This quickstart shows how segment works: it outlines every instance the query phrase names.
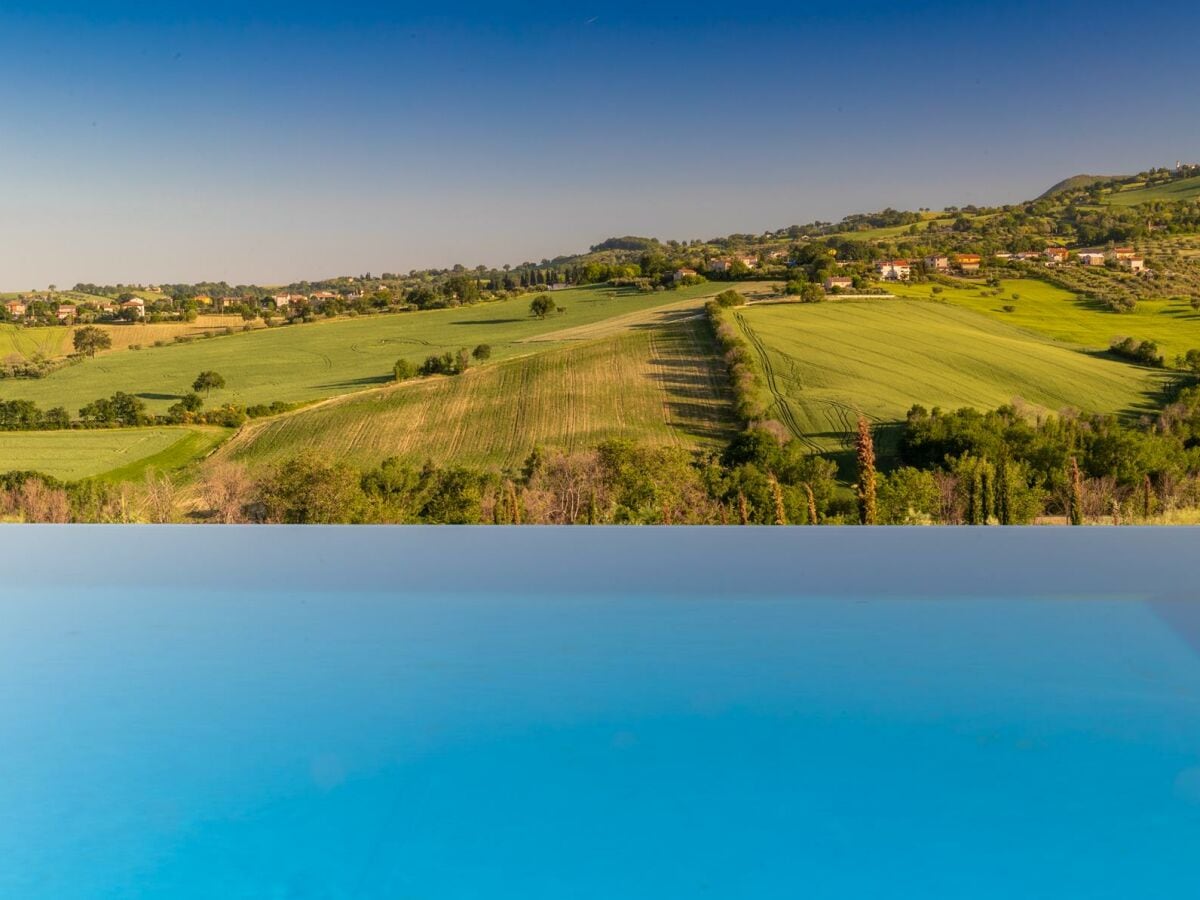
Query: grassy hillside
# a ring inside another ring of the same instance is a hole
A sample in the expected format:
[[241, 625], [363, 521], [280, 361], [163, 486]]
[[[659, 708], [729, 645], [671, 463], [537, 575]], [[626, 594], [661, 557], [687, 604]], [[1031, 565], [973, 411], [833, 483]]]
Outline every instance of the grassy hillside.
[[[1200, 346], [1200, 315], [1185, 300], [1141, 300], [1133, 312], [1117, 314], [1096, 303], [1057, 287], [1035, 279], [1001, 281], [1001, 296], [992, 296], [989, 289], [975, 286], [945, 287], [941, 294], [934, 294], [931, 284], [901, 284], [888, 287], [897, 296], [915, 299], [936, 299], [980, 313], [992, 319], [1070, 344], [1095, 350], [1107, 350], [1113, 338], [1128, 336], [1157, 342], [1169, 361], [1177, 354]], [[1011, 313], [1003, 311], [1005, 305], [1017, 308]]]
[[1133, 206], [1143, 203], [1159, 201], [1175, 202], [1194, 199], [1200, 196], [1200, 175], [1187, 178], [1183, 178], [1164, 184], [1148, 186], [1132, 184], [1102, 196], [1103, 201], [1110, 204], [1122, 206]]
[[1113, 180], [1117, 176], [1108, 176], [1080, 174], [1062, 180], [1049, 188], [1035, 199], [1039, 200], [1052, 197], [1065, 191], [1071, 191], [1084, 189], [1095, 183]]
[[914, 403], [951, 408], [966, 406], [992, 408], [1017, 399], [1052, 411], [1071, 406], [1089, 411], [1131, 412], [1150, 408], [1164, 376], [1156, 372], [1078, 352], [954, 306], [901, 300], [758, 305], [738, 311], [736, 319], [757, 353], [776, 405], [774, 414], [817, 451], [843, 450], [859, 411], [879, 423], [899, 422]]
[[190, 427], [158, 427], [129, 429], [35, 432], [0, 432], [0, 471], [19, 470], [34, 470], [67, 480], [98, 476], [119, 480], [138, 479], [149, 467], [167, 471], [181, 466], [209, 450], [229, 434], [225, 429]]
[[532, 348], [520, 342], [534, 336], [717, 293], [723, 285], [709, 283], [673, 291], [646, 294], [600, 286], [555, 292], [554, 299], [567, 312], [540, 320], [529, 315], [529, 297], [453, 309], [341, 319], [266, 329], [177, 345], [104, 355], [61, 370], [41, 380], [0, 380], [0, 399], [30, 399], [45, 407], [62, 405], [73, 411], [94, 399], [120, 390], [141, 396], [153, 412], [162, 411], [182, 395], [200, 370], [216, 370], [226, 378], [227, 389], [213, 392], [209, 404], [311, 401], [383, 384], [390, 380], [393, 363], [401, 356], [418, 363], [428, 355], [489, 342], [495, 360], [526, 353]]
[[250, 426], [219, 452], [221, 456], [254, 465], [274, 462], [304, 449], [316, 449], [336, 458], [367, 465], [397, 455], [418, 463], [430, 458], [441, 463], [511, 467], [520, 464], [536, 444], [548, 448], [579, 449], [616, 436], [652, 444], [695, 446], [727, 441], [734, 427], [726, 376], [717, 361], [706, 322], [694, 315], [651, 329], [634, 329], [612, 336], [472, 369], [462, 376], [419, 380], [334, 401]]
[[60, 327], [45, 327], [29, 328], [3, 322], [0, 326], [0, 358], [15, 354], [28, 358], [40, 355], [51, 358], [63, 355], [72, 349], [68, 339], [71, 329]]

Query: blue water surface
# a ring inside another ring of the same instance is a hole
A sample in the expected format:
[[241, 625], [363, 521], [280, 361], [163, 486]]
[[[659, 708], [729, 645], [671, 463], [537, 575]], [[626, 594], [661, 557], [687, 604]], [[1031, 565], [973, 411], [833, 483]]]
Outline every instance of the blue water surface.
[[[443, 590], [405, 588], [403, 554], [376, 548], [397, 565], [394, 583], [357, 585], [351, 568], [340, 586], [260, 578], [244, 589], [236, 577], [118, 579], [6, 584], [0, 599], [0, 898], [408, 898], [1195, 897], [1200, 888], [1200, 608], [1168, 591], [1003, 596], [1003, 565], [979, 595], [904, 596], [805, 591], [803, 572], [822, 560], [771, 553], [777, 567], [795, 566], [794, 590], [707, 590], [666, 576], [689, 557], [668, 545], [646, 591], [597, 589], [597, 562], [581, 563], [575, 584], [560, 556], [548, 590], [531, 528], [528, 589], [464, 561]], [[175, 529], [190, 558], [204, 557], [193, 530]], [[446, 530], [446, 558], [462, 559], [461, 531]]]

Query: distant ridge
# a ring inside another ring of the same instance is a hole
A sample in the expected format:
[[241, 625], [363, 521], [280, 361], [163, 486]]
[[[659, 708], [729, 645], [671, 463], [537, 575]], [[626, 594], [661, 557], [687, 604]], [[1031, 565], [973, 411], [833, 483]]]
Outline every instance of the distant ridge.
[[1057, 183], [1041, 194], [1037, 199], [1046, 199], [1064, 191], [1083, 189], [1095, 183], [1120, 179], [1125, 176], [1079, 174], [1067, 178]]

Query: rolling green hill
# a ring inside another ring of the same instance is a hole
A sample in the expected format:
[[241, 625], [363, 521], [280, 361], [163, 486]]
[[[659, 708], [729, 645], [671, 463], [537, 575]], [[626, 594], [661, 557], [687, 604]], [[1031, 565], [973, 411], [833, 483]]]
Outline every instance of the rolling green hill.
[[1156, 185], [1143, 185], [1131, 184], [1120, 189], [1103, 195], [1102, 199], [1105, 203], [1121, 206], [1133, 206], [1143, 203], [1158, 201], [1175, 202], [1200, 198], [1200, 175]]
[[1052, 411], [1072, 407], [1086, 411], [1130, 413], [1152, 409], [1166, 375], [1073, 350], [973, 312], [947, 305], [905, 300], [878, 300], [796, 304], [762, 304], [738, 310], [735, 319], [755, 351], [774, 405], [772, 413], [816, 452], [845, 450], [859, 412], [880, 424], [900, 422], [911, 405], [991, 408], [1020, 399], [1027, 405]]
[[73, 412], [94, 399], [120, 390], [143, 397], [152, 412], [161, 412], [190, 389], [189, 384], [201, 370], [215, 370], [225, 377], [227, 388], [212, 393], [208, 405], [312, 401], [384, 384], [390, 380], [393, 365], [400, 356], [417, 363], [429, 355], [489, 342], [494, 360], [532, 352], [525, 339], [636, 312], [701, 298], [718, 292], [723, 285], [708, 283], [672, 291], [648, 293], [600, 286], [558, 291], [552, 296], [565, 313], [538, 320], [529, 313], [530, 296], [466, 307], [399, 314], [347, 318], [267, 329], [180, 344], [103, 355], [63, 369], [39, 380], [0, 380], [0, 399], [29, 399], [46, 408], [63, 405]]
[[99, 476], [114, 480], [135, 480], [142, 477], [147, 469], [173, 470], [206, 452], [230, 434], [227, 429], [189, 426], [120, 429], [74, 430], [42, 432], [0, 432], [0, 471], [21, 470], [37, 471], [65, 480]]
[[[995, 320], [1079, 348], [1101, 351], [1107, 350], [1114, 338], [1129, 337], [1157, 342], [1168, 361], [1190, 349], [1200, 347], [1200, 314], [1184, 299], [1141, 300], [1133, 311], [1119, 314], [1109, 311], [1099, 304], [1043, 281], [1032, 279], [1009, 279], [1001, 282], [999, 297], [978, 285], [944, 286], [936, 295], [932, 284], [899, 284], [888, 288], [898, 296], [911, 299], [937, 300], [977, 312]], [[1004, 311], [1005, 306], [1016, 307], [1012, 313]]]
[[1066, 191], [1081, 190], [1099, 182], [1110, 181], [1120, 176], [1108, 176], [1084, 174], [1079, 174], [1062, 180], [1049, 188], [1035, 199], [1039, 200], [1052, 197]]
[[433, 462], [504, 468], [517, 467], [535, 446], [577, 451], [611, 438], [627, 438], [654, 445], [713, 446], [732, 437], [735, 425], [725, 371], [716, 358], [713, 342], [703, 318], [692, 316], [651, 329], [641, 329], [475, 368], [460, 376], [420, 379], [336, 400], [253, 424], [220, 451], [220, 457], [253, 465], [275, 462], [304, 450], [366, 466], [396, 455], [414, 463]]
[[626, 438], [653, 445], [714, 446], [732, 437], [735, 425], [728, 383], [705, 320], [694, 314], [650, 328], [633, 328], [606, 337], [475, 368], [460, 376], [419, 379], [379, 390], [365, 392], [250, 425], [218, 453], [220, 457], [252, 465], [276, 462], [306, 449], [317, 450], [333, 458], [369, 466], [394, 455], [418, 464], [430, 458], [438, 463], [511, 468], [521, 464], [534, 446], [578, 451], [610, 438]]

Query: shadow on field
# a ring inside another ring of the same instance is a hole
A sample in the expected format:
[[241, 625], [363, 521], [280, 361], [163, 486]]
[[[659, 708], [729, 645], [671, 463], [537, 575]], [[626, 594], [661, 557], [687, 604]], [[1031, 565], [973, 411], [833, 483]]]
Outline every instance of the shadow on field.
[[395, 381], [395, 377], [391, 374], [382, 374], [374, 376], [365, 376], [360, 378], [333, 382], [329, 382], [318, 385], [321, 388], [345, 388], [349, 389], [360, 387], [378, 385], [388, 383]]
[[185, 395], [177, 394], [172, 394], [148, 392], [141, 392], [134, 395], [141, 399], [155, 401], [182, 400]]
[[698, 318], [703, 315], [698, 309], [666, 310], [659, 313], [653, 320], [630, 325], [631, 330], [649, 330], [677, 324]]
[[[716, 345], [708, 332], [697, 325], [673, 322], [675, 334], [668, 336], [675, 339], [665, 341], [652, 361], [658, 370], [648, 373], [647, 377], [661, 385], [665, 394], [668, 417], [673, 427], [690, 436], [706, 440], [724, 442], [731, 440], [736, 430], [736, 418], [733, 411], [733, 394], [719, 359]], [[665, 331], [663, 320], [635, 328], [655, 327]]]
[[516, 323], [526, 321], [529, 317], [519, 317], [517, 318], [489, 319], [485, 320], [468, 320], [451, 322], [450, 325], [463, 326], [498, 325]]

